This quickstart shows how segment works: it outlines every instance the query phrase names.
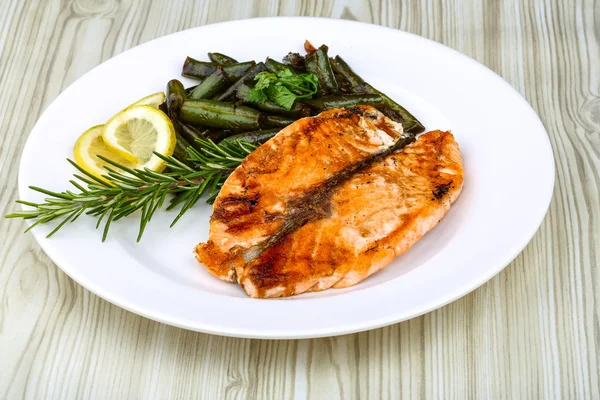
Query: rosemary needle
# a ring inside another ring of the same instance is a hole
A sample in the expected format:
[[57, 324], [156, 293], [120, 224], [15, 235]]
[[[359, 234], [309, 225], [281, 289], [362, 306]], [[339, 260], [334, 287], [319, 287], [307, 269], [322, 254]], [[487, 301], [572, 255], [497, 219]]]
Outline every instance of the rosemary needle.
[[106, 239], [111, 223], [140, 210], [140, 225], [137, 240], [141, 239], [146, 226], [150, 221], [157, 210], [162, 208], [168, 194], [174, 194], [167, 209], [183, 204], [179, 213], [173, 221], [172, 226], [207, 192], [211, 195], [207, 201], [212, 203], [227, 176], [257, 147], [247, 142], [239, 141], [234, 143], [224, 142], [218, 145], [209, 140], [198, 139], [203, 151], [198, 151], [192, 147], [188, 147], [189, 160], [195, 165], [194, 169], [172, 157], [166, 157], [158, 153], [154, 153], [166, 162], [168, 172], [159, 173], [146, 169], [131, 169], [101, 156], [97, 156], [110, 165], [106, 167], [105, 181], [89, 173], [68, 158], [68, 160], [82, 175], [74, 174], [74, 179], [69, 181], [78, 192], [69, 191], [57, 192], [30, 185], [30, 189], [48, 196], [41, 204], [22, 200], [15, 201], [32, 208], [7, 214], [5, 218], [36, 219], [26, 232], [35, 226], [57, 220], [61, 221], [46, 237], [50, 237], [67, 224], [74, 221], [84, 213], [97, 218], [96, 229], [104, 222], [102, 241]]

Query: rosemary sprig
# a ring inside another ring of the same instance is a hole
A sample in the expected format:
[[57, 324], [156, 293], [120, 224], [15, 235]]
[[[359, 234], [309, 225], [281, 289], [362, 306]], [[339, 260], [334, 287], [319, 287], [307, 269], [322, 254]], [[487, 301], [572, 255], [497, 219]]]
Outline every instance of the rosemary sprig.
[[96, 229], [104, 222], [102, 240], [106, 239], [111, 223], [130, 215], [137, 210], [141, 210], [139, 231], [137, 241], [141, 239], [147, 225], [157, 210], [163, 206], [168, 195], [174, 193], [167, 210], [182, 204], [181, 210], [172, 222], [171, 227], [179, 220], [184, 213], [194, 206], [202, 195], [208, 192], [208, 202], [213, 202], [228, 175], [257, 147], [245, 141], [217, 144], [211, 141], [198, 139], [203, 148], [201, 152], [188, 147], [189, 159], [197, 168], [191, 168], [174, 158], [155, 153], [158, 157], [165, 160], [168, 172], [158, 173], [148, 169], [131, 169], [104, 157], [97, 156], [113, 167], [106, 166], [107, 174], [101, 179], [89, 173], [71, 160], [67, 159], [81, 174], [73, 174], [76, 179], [69, 181], [79, 192], [70, 191], [56, 192], [34, 186], [28, 186], [33, 190], [49, 196], [41, 204], [20, 200], [15, 202], [34, 208], [13, 212], [4, 218], [37, 219], [25, 232], [40, 224], [58, 220], [62, 220], [46, 237], [50, 237], [69, 222], [73, 222], [84, 213], [97, 218]]

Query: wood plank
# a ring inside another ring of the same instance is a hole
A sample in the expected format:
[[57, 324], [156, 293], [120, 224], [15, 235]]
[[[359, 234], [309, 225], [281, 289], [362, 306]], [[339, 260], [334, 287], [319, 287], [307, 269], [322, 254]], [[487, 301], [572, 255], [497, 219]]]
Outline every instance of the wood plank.
[[600, 4], [591, 0], [527, 0], [513, 2], [462, 0], [300, 1], [254, 0], [227, 7], [223, 2], [182, 0], [172, 2], [132, 1], [51, 0], [43, 3], [7, 0], [0, 15], [0, 141], [0, 212], [9, 213], [17, 196], [17, 167], [23, 146], [38, 116], [70, 83], [101, 62], [140, 43], [178, 30], [214, 22], [261, 16], [288, 15], [324, 16], [371, 22], [412, 32], [439, 41], [481, 62], [505, 78], [531, 103], [549, 132], [556, 160], [557, 183], [549, 214], [529, 246], [503, 272], [470, 295], [420, 318], [369, 332], [322, 339], [292, 341], [268, 341], [225, 338], [181, 330], [142, 318], [101, 300], [73, 282], [50, 261], [30, 235], [22, 235], [23, 222], [0, 219], [0, 398], [230, 398], [251, 399], [274, 398], [346, 399], [353, 398], [481, 398], [600, 398], [598, 363], [600, 344], [599, 306], [600, 274], [600, 173], [599, 24]]

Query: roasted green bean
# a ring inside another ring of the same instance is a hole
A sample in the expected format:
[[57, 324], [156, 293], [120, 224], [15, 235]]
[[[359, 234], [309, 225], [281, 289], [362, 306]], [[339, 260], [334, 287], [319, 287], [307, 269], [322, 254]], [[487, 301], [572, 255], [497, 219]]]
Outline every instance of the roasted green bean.
[[[214, 73], [219, 65], [211, 62], [199, 61], [187, 56], [182, 69], [182, 75], [186, 77], [201, 80], [209, 76]], [[257, 64], [253, 61], [248, 61], [239, 63], [224, 65], [223, 70], [229, 78], [238, 78], [244, 75], [252, 67]]]
[[188, 96], [189, 96], [198, 85], [194, 85], [194, 86], [189, 87], [185, 89], [187, 97]]
[[235, 64], [239, 62], [238, 61], [224, 54], [216, 52], [209, 52], [208, 55], [209, 59], [214, 63], [224, 66], [225, 65]]
[[397, 103], [388, 96], [376, 89], [365, 81], [351, 69], [347, 63], [338, 55], [335, 57], [334, 62], [336, 65], [336, 69], [352, 84], [354, 93], [360, 93], [377, 94], [381, 96], [385, 105], [396, 113], [401, 118], [397, 122], [402, 123], [403, 127], [406, 132], [419, 133], [425, 129], [423, 125], [409, 112], [403, 107]]
[[203, 131], [203, 135], [208, 139], [216, 143], [218, 143], [223, 140], [231, 136], [236, 134], [238, 132], [230, 131], [232, 130], [213, 128], [206, 129], [208, 130]]
[[256, 75], [261, 72], [266, 71], [265, 63], [260, 62], [252, 67], [240, 78], [224, 92], [220, 95], [215, 98], [215, 100], [222, 101], [227, 101], [235, 97], [238, 87], [242, 85], [253, 81]]
[[261, 115], [259, 124], [261, 128], [269, 129], [270, 128], [283, 128], [295, 122], [297, 119], [289, 118], [284, 116], [274, 115]]
[[215, 72], [217, 66], [218, 65], [210, 62], [205, 62], [196, 60], [190, 57], [187, 57], [183, 65], [182, 70], [182, 76], [190, 78], [199, 79], [203, 79]]
[[224, 141], [234, 143], [239, 140], [244, 140], [252, 144], [262, 144], [264, 143], [276, 135], [280, 131], [279, 127], [275, 129], [261, 130], [257, 131], [245, 132], [230, 136], [222, 140]]
[[282, 61], [284, 65], [290, 66], [299, 71], [304, 71], [305, 69], [305, 58], [301, 55], [298, 53], [293, 53], [291, 52], [284, 56]]
[[223, 70], [229, 79], [233, 80], [232, 81], [241, 77], [251, 68], [256, 65], [256, 61], [247, 61], [244, 62], [233, 64], [223, 66]]
[[334, 70], [345, 78], [349, 83], [351, 87], [354, 87], [363, 83], [364, 83], [364, 80], [352, 70], [348, 64], [338, 55], [334, 58], [330, 59], [332, 66]]
[[306, 70], [313, 73], [318, 77], [319, 83], [318, 95], [331, 94], [335, 94], [340, 91], [327, 54], [327, 46], [323, 45], [322, 46], [306, 55], [305, 60]]
[[353, 107], [359, 105], [364, 105], [379, 106], [383, 105], [383, 97], [377, 94], [346, 94], [342, 95], [333, 95], [323, 96], [312, 99], [300, 100], [304, 103], [321, 111], [334, 108], [344, 108]]
[[166, 90], [166, 99], [168, 115], [176, 118], [178, 115], [182, 105], [186, 98], [186, 92], [184, 86], [178, 79], [174, 79], [168, 82]]
[[178, 120], [174, 120], [173, 123], [177, 134], [178, 134], [184, 139], [193, 147], [197, 150], [201, 150], [201, 145], [195, 139], [206, 139], [205, 135], [200, 131], [196, 128], [184, 122]]
[[270, 72], [275, 73], [279, 72], [285, 69], [294, 69], [289, 66], [279, 62], [270, 58], [268, 58], [265, 62], [266, 67]]
[[211, 98], [226, 89], [230, 82], [229, 79], [224, 72], [222, 67], [218, 67], [214, 73], [209, 76], [203, 81], [198, 85], [195, 88], [190, 94], [189, 97], [191, 99], [202, 99]]
[[209, 127], [236, 130], [255, 130], [259, 128], [259, 121], [260, 113], [252, 108], [241, 106], [237, 106], [231, 103], [227, 103], [214, 100], [202, 99], [204, 100], [189, 100], [185, 101], [182, 107], [180, 117], [182, 121]]
[[173, 153], [173, 157], [188, 166], [193, 168], [194, 164], [188, 160], [189, 155], [186, 149], [192, 145], [183, 137], [183, 136], [176, 132], [176, 143], [175, 148]]

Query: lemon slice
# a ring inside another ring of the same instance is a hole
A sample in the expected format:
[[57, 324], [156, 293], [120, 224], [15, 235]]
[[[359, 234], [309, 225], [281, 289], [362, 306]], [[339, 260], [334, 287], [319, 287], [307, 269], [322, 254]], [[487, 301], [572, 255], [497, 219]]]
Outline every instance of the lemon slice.
[[158, 108], [161, 104], [165, 101], [166, 97], [164, 92], [159, 92], [152, 94], [142, 98], [139, 100], [131, 104], [129, 107], [133, 106], [142, 105], [147, 105]]
[[148, 168], [158, 172], [163, 171], [166, 162], [152, 153], [157, 152], [168, 157], [172, 155], [176, 144], [176, 138], [173, 126], [169, 118], [161, 111], [149, 105], [138, 105], [129, 107], [114, 116], [105, 124], [102, 135], [105, 144], [112, 152], [129, 161], [136, 164], [141, 168]]
[[76, 142], [73, 150], [75, 162], [86, 171], [104, 180], [103, 175], [107, 174], [107, 170], [103, 166], [109, 166], [114, 169], [114, 167], [97, 157], [97, 155], [101, 155], [127, 167], [134, 168], [137, 166], [129, 161], [112, 152], [104, 143], [102, 136], [104, 125], [98, 125], [88, 129], [82, 134]]

